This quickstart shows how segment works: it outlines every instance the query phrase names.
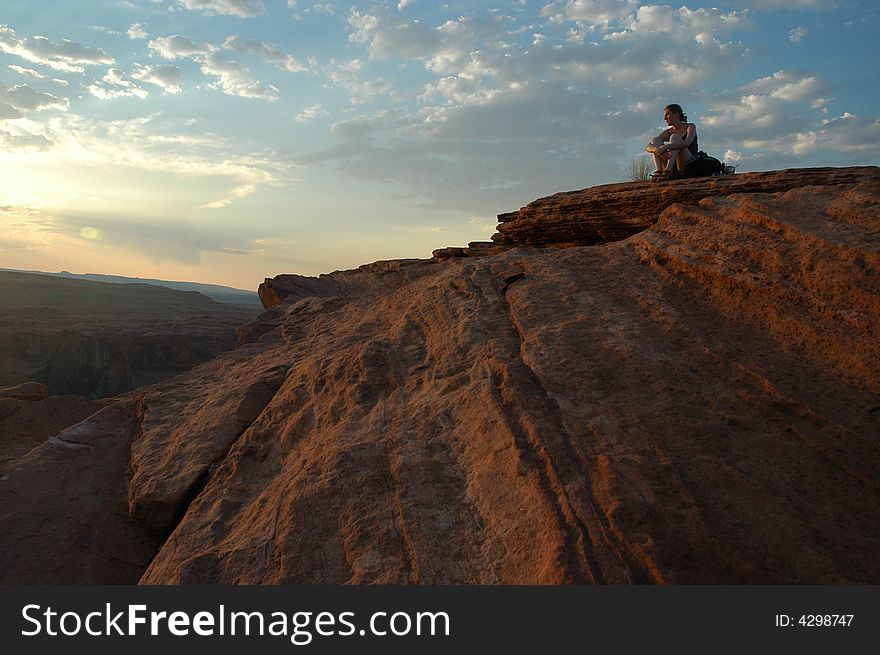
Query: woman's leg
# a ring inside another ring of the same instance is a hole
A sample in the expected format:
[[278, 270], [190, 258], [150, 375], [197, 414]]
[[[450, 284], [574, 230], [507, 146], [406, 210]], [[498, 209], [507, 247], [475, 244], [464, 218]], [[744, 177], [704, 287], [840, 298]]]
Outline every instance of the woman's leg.
[[[694, 158], [688, 147], [683, 147], [673, 151], [676, 155], [670, 159], [666, 170], [673, 171], [676, 167], [679, 172], [683, 172], [686, 164]], [[670, 144], [682, 144], [683, 140], [681, 136], [677, 134], [673, 134], [670, 138]]]
[[[652, 152], [652, 154], [654, 160], [656, 171], [663, 171], [668, 163], [668, 157], [664, 157], [661, 155], [657, 155], [656, 150]], [[663, 139], [659, 136], [652, 139], [651, 144], [655, 149], [661, 147], [664, 143]]]

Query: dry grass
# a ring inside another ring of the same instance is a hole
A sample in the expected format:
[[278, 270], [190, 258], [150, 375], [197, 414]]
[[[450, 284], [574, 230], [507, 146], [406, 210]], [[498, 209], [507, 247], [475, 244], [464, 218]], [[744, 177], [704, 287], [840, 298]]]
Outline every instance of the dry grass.
[[636, 157], [631, 160], [629, 172], [631, 181], [635, 181], [648, 180], [654, 168], [653, 159], [649, 157], [642, 156]]

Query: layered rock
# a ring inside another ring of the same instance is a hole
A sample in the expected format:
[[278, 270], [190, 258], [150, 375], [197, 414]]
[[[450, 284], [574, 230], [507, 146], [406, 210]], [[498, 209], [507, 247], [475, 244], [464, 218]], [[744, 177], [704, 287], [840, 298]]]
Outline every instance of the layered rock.
[[[377, 264], [331, 275], [337, 291], [282, 297], [245, 344], [167, 383], [126, 395], [82, 427], [34, 450], [10, 465], [9, 485], [56, 476], [70, 486], [48, 485], [38, 493], [0, 494], [0, 520], [15, 527], [13, 538], [0, 541], [6, 581], [58, 581], [60, 549], [52, 546], [41, 555], [36, 543], [82, 543], [84, 529], [67, 521], [28, 521], [39, 505], [61, 513], [77, 506], [101, 544], [80, 548], [65, 577], [88, 582], [111, 556], [142, 567], [141, 583], [872, 583], [880, 581], [875, 554], [880, 546], [880, 376], [880, 183], [863, 182], [777, 192], [736, 194], [668, 207], [654, 224], [629, 239], [597, 247], [513, 248], [492, 256]], [[104, 470], [106, 488], [89, 496], [72, 476], [87, 480]]]
[[771, 193], [809, 186], [830, 186], [849, 185], [865, 181], [880, 182], [880, 168], [872, 167], [791, 169], [781, 171], [759, 172], [656, 183], [645, 181], [597, 186], [577, 191], [564, 192], [536, 200], [517, 211], [498, 215], [499, 225], [491, 240], [498, 244], [533, 245], [592, 245], [624, 239], [645, 229], [656, 221], [664, 209], [676, 203], [695, 205], [704, 197], [756, 192]]

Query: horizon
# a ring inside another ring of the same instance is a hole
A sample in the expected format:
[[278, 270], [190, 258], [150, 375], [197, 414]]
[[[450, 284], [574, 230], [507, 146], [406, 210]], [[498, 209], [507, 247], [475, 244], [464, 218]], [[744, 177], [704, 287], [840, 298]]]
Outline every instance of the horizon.
[[795, 167], [876, 165], [880, 156], [880, 77], [875, 66], [878, 7], [864, 0], [721, 0], [711, 3], [643, 3], [632, 0], [521, 0], [498, 4], [410, 0], [342, 3], [287, 0], [112, 0], [96, 3], [50, 1], [3, 8], [0, 17], [0, 165], [6, 183], [0, 196], [0, 267], [215, 284], [248, 291], [278, 274], [318, 275], [379, 260], [429, 257], [433, 249], [485, 240], [496, 230], [496, 214], [515, 210], [540, 196], [628, 179], [629, 164], [663, 127], [662, 108], [679, 103], [697, 126], [700, 148], [745, 172]]

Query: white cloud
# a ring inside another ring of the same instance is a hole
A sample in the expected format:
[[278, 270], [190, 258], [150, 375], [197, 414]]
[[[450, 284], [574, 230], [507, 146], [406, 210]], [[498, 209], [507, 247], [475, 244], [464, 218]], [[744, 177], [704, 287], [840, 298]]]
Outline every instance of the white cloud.
[[[53, 166], [67, 166], [74, 170], [81, 169], [116, 171], [125, 168], [147, 171], [178, 180], [199, 180], [202, 195], [185, 201], [195, 203], [189, 209], [222, 207], [263, 187], [295, 182], [295, 167], [284, 157], [265, 152], [258, 154], [243, 152], [240, 143], [216, 134], [192, 134], [192, 127], [184, 123], [173, 122], [159, 114], [123, 120], [103, 121], [70, 113], [50, 118], [42, 123], [27, 123], [30, 140], [36, 143], [48, 142], [52, 146], [46, 155]], [[18, 125], [14, 135], [24, 138], [28, 136]], [[141, 187], [134, 186], [132, 192], [145, 193]], [[124, 79], [117, 71], [112, 79]]]
[[178, 0], [178, 5], [185, 9], [192, 10], [199, 10], [214, 14], [228, 15], [240, 17], [252, 17], [265, 14], [265, 7], [262, 0]]
[[248, 69], [244, 66], [236, 62], [225, 60], [217, 52], [195, 58], [204, 74], [216, 77], [217, 81], [209, 86], [220, 89], [224, 93], [228, 95], [261, 99], [271, 101], [278, 100], [278, 88], [270, 84], [265, 84], [252, 78]]
[[148, 45], [149, 49], [155, 52], [164, 58], [172, 60], [178, 58], [191, 57], [208, 53], [211, 50], [205, 46], [199, 46], [192, 41], [180, 35], [174, 35], [166, 37], [162, 37], [149, 41]]
[[0, 120], [12, 120], [20, 118], [23, 116], [22, 112], [8, 103], [0, 101]]
[[153, 65], [139, 68], [132, 73], [132, 78], [162, 87], [168, 93], [177, 93], [181, 91], [181, 71], [179, 67], [167, 65]]
[[845, 113], [837, 118], [826, 120], [812, 129], [799, 129], [788, 132], [782, 131], [742, 143], [746, 147], [761, 153], [765, 159], [769, 156], [781, 156], [791, 158], [795, 161], [800, 161], [806, 158], [816, 158], [825, 165], [844, 163], [857, 157], [857, 161], [874, 160], [880, 156], [880, 119], [866, 120], [849, 113]]
[[827, 91], [825, 83], [813, 75], [783, 70], [757, 80], [741, 88], [744, 96], [716, 98], [701, 121], [712, 132], [714, 142], [729, 149], [741, 162], [760, 161], [762, 168], [787, 167], [809, 163], [816, 165], [848, 165], [870, 162], [880, 156], [880, 120], [861, 118], [848, 113], [832, 119], [826, 118], [828, 109], [824, 95]]
[[323, 109], [319, 103], [315, 103], [298, 114], [294, 119], [298, 122], [307, 122], [315, 119], [319, 117], [329, 115], [329, 112]]
[[43, 136], [34, 134], [24, 133], [13, 134], [4, 130], [0, 130], [0, 142], [5, 150], [34, 150], [43, 151], [48, 150], [51, 146], [51, 142]]
[[[14, 113], [40, 111], [47, 109], [58, 109], [62, 111], [67, 111], [70, 105], [69, 98], [59, 98], [51, 94], [35, 90], [26, 85], [16, 85], [10, 88], [0, 81], [0, 103], [19, 111]], [[20, 117], [7, 115], [6, 117]]]
[[791, 9], [796, 8], [821, 9], [830, 9], [835, 8], [838, 4], [837, 0], [739, 0], [738, 5], [746, 9], [761, 10]]
[[40, 79], [46, 77], [39, 72], [33, 69], [27, 68], [22, 67], [14, 64], [9, 64], [8, 68], [20, 74]]
[[802, 26], [798, 26], [790, 31], [789, 36], [789, 41], [797, 43], [807, 34], [807, 30]]
[[407, 22], [388, 17], [361, 13], [353, 8], [348, 17], [348, 23], [351, 29], [349, 40], [358, 43], [367, 43], [371, 58], [386, 59], [398, 56], [406, 58], [422, 60], [427, 68], [438, 73], [448, 73], [463, 65], [470, 53], [478, 49], [478, 43], [489, 45], [504, 34], [503, 18], [494, 15], [464, 16], [454, 20], [448, 20], [434, 28], [418, 21]]
[[404, 9], [412, 4], [414, 0], [399, 0], [397, 7], [399, 11], [403, 11]]
[[300, 72], [307, 69], [304, 65], [291, 55], [285, 53], [277, 46], [265, 43], [259, 40], [243, 39], [239, 36], [235, 35], [226, 38], [222, 47], [233, 52], [256, 55], [264, 61], [277, 66], [282, 69], [292, 72]]
[[315, 2], [311, 7], [305, 9], [305, 13], [321, 13], [332, 16], [336, 14], [336, 7], [331, 3], [319, 3]]
[[552, 1], [542, 9], [541, 15], [549, 17], [552, 22], [560, 23], [566, 21], [572, 21], [594, 25], [613, 21], [630, 16], [638, 5], [637, 0], [570, 0], [566, 2]]
[[364, 62], [358, 59], [345, 62], [338, 62], [332, 59], [329, 65], [324, 68], [325, 73], [333, 85], [343, 87], [350, 95], [351, 104], [357, 105], [370, 102], [377, 96], [381, 94], [387, 94], [391, 92], [391, 86], [386, 80], [379, 78], [364, 79]]
[[794, 102], [821, 98], [826, 89], [817, 77], [805, 75], [793, 71], [781, 70], [770, 76], [762, 78], [743, 87], [743, 91], [750, 93], [761, 93], [790, 102]]
[[144, 100], [148, 95], [147, 90], [126, 77], [125, 73], [121, 69], [110, 68], [102, 79], [103, 84], [96, 82], [89, 85], [88, 88], [89, 93], [100, 100], [111, 100], [126, 97], [137, 97]]
[[113, 64], [115, 60], [102, 49], [87, 47], [65, 39], [60, 43], [53, 42], [44, 36], [37, 36], [26, 38], [17, 37], [14, 30], [5, 25], [0, 25], [0, 51], [15, 55], [27, 61], [44, 65], [57, 70], [72, 72], [83, 72], [86, 65]]
[[148, 35], [143, 25], [139, 23], [135, 23], [130, 26], [126, 32], [129, 39], [135, 40], [146, 39]]

